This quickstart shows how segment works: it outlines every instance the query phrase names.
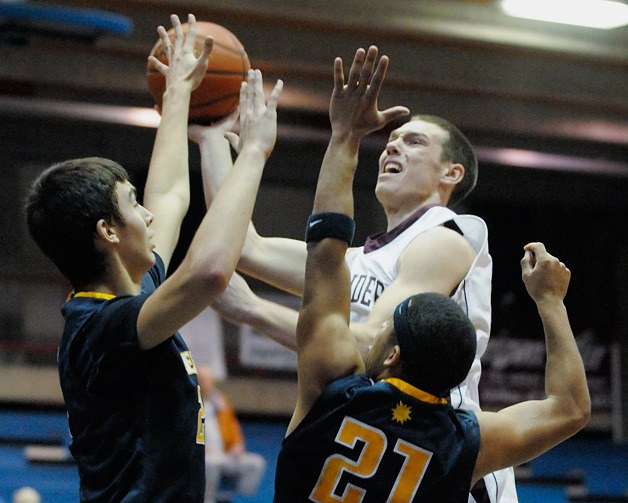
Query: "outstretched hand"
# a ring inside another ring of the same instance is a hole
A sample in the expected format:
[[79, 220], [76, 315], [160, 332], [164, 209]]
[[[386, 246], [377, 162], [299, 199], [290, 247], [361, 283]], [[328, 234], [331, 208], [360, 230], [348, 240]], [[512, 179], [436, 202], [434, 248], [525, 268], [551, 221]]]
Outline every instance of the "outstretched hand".
[[174, 31], [174, 43], [163, 26], [158, 26], [158, 32], [167, 56], [168, 64], [164, 64], [154, 56], [149, 56], [149, 60], [153, 63], [157, 70], [165, 76], [167, 91], [175, 81], [179, 80], [190, 84], [192, 90], [198, 86], [204, 77], [207, 68], [209, 56], [213, 47], [213, 38], [207, 36], [202, 51], [198, 59], [195, 53], [196, 31], [196, 20], [194, 15], [188, 14], [188, 33], [184, 35], [181, 23], [177, 15], [172, 15], [171, 20]]
[[392, 107], [382, 111], [378, 111], [378, 97], [387, 72], [389, 61], [388, 56], [381, 56], [377, 62], [378, 50], [377, 46], [370, 46], [367, 52], [361, 47], [356, 52], [349, 73], [348, 79], [345, 83], [342, 59], [337, 57], [334, 62], [334, 87], [331, 99], [329, 112], [332, 130], [341, 133], [351, 133], [360, 138], [383, 127], [392, 120], [410, 113], [408, 107], [398, 106]]
[[562, 301], [567, 292], [571, 275], [570, 270], [557, 258], [548, 253], [543, 243], [528, 243], [524, 248], [525, 254], [521, 261], [522, 277], [527, 290], [532, 299], [537, 303], [547, 300]]
[[277, 130], [277, 105], [279, 96], [283, 88], [283, 81], [278, 79], [267, 103], [265, 105], [262, 73], [258, 70], [250, 69], [248, 73], [247, 81], [242, 83], [240, 95], [240, 135], [236, 151], [241, 152], [249, 146], [261, 148], [267, 159], [275, 145]]

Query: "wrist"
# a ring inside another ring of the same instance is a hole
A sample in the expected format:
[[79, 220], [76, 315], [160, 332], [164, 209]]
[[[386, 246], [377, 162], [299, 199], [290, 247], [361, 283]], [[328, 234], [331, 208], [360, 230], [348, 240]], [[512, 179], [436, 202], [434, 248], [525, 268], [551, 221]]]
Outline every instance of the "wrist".
[[166, 89], [163, 94], [162, 103], [162, 109], [170, 104], [175, 104], [183, 102], [189, 107], [190, 96], [192, 91], [191, 85], [183, 81], [176, 84], [170, 84]]
[[326, 238], [331, 238], [345, 241], [350, 247], [353, 240], [355, 229], [355, 223], [352, 217], [342, 213], [332, 212], [322, 212], [318, 213], [314, 213], [309, 217], [305, 233], [305, 239], [306, 243], [313, 241], [320, 241]]
[[332, 131], [330, 140], [330, 144], [343, 148], [351, 153], [358, 152], [361, 140], [364, 136], [352, 130], [346, 130], [336, 129], [332, 127]]
[[566, 311], [566, 308], [564, 304], [563, 299], [559, 297], [549, 296], [543, 296], [538, 299], [535, 299], [538, 311], [541, 313], [550, 311], [553, 312], [562, 311], [562, 310]]
[[266, 161], [270, 155], [271, 149], [270, 150], [260, 143], [256, 142], [252, 142], [248, 141], [240, 148], [239, 156], [245, 155], [254, 156], [262, 156]]

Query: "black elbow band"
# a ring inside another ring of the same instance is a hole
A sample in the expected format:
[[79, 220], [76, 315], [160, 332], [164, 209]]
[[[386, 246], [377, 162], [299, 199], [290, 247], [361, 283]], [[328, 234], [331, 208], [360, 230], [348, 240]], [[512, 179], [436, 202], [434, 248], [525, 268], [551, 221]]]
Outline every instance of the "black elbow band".
[[345, 214], [332, 212], [322, 212], [313, 214], [309, 217], [306, 228], [305, 237], [305, 242], [315, 241], [319, 241], [326, 238], [332, 238], [346, 241], [350, 247], [353, 240], [355, 229], [355, 223], [353, 219]]

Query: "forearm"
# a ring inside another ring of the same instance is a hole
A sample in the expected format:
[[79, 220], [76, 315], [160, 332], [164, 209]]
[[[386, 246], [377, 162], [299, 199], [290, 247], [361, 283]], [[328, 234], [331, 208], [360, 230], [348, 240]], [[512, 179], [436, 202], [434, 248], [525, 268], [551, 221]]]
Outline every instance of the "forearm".
[[590, 413], [590, 400], [584, 367], [579, 351], [570, 326], [566, 309], [562, 301], [552, 300], [554, 301], [541, 301], [536, 304], [543, 324], [546, 339], [547, 357], [545, 380], [545, 389], [548, 397], [554, 397], [559, 407], [559, 412], [573, 417], [575, 421], [587, 421]]
[[190, 83], [182, 82], [174, 85], [164, 93], [161, 115], [161, 121], [158, 128], [150, 162], [146, 184], [144, 198], [148, 202], [151, 197], [169, 194], [179, 197], [186, 210], [190, 200], [189, 189], [187, 125], [191, 88]]
[[307, 253], [305, 243], [299, 240], [285, 238], [267, 237], [259, 236], [251, 223], [238, 267], [240, 271], [284, 291], [298, 296], [302, 295], [303, 291], [305, 264]]
[[233, 165], [230, 145], [227, 139], [223, 135], [222, 131], [214, 131], [210, 130], [203, 133], [204, 137], [200, 140], [199, 145], [201, 160], [201, 169], [205, 199], [207, 207], [211, 205], [218, 192], [220, 187]]
[[261, 333], [285, 347], [292, 350], [296, 350], [296, 329], [298, 316], [298, 312], [285, 306], [260, 298], [258, 303], [249, 310], [248, 317], [248, 324], [257, 331]]
[[358, 153], [360, 140], [351, 133], [333, 132], [324, 157], [319, 175], [313, 207], [313, 212], [331, 211], [353, 216], [353, 182], [358, 160]]

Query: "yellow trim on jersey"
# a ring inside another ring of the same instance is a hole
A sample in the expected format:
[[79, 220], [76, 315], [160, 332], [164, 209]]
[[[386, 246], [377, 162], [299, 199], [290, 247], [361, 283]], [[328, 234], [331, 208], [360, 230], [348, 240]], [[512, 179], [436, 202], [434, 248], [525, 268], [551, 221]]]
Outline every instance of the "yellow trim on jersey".
[[397, 378], [385, 378], [380, 380], [386, 382], [387, 382], [405, 393], [425, 402], [435, 404], [446, 404], [447, 400], [444, 398], [436, 396], [421, 390], [402, 380]]
[[116, 297], [115, 295], [107, 293], [101, 292], [90, 292], [81, 291], [71, 294], [71, 297], [85, 297], [102, 299], [106, 300], [110, 300]]

